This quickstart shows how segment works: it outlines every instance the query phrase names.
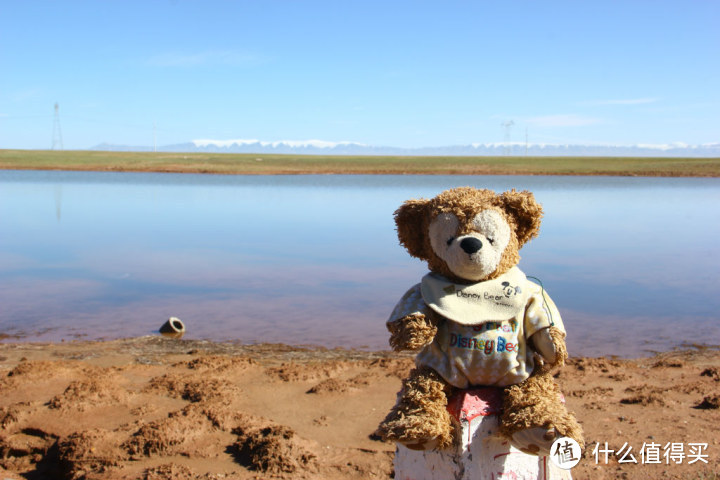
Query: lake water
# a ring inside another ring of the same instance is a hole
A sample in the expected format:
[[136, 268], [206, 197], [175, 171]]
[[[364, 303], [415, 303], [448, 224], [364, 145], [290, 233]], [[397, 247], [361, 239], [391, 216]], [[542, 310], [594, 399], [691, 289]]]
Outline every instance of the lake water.
[[717, 286], [720, 269], [720, 179], [506, 176], [230, 176], [134, 173], [0, 171], [0, 334], [9, 335], [4, 341], [52, 341], [79, 339], [105, 339], [153, 334], [170, 315], [185, 321], [188, 338], [388, 349], [384, 321], [399, 297], [427, 271], [423, 263], [410, 257], [398, 244], [391, 214], [406, 198], [431, 197], [447, 188], [466, 185], [503, 191], [512, 188], [532, 190], [546, 211], [540, 235], [522, 250], [521, 269], [540, 279], [559, 307], [567, 328], [570, 354], [637, 356], [686, 344], [720, 344], [720, 297]]

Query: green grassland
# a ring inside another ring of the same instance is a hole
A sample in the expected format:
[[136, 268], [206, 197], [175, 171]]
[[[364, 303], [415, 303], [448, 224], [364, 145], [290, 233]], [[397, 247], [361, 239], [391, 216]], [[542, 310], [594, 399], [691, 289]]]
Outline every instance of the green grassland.
[[48, 170], [125, 171], [140, 171], [227, 174], [452, 174], [475, 175], [598, 175], [645, 176], [720, 177], [720, 158], [572, 157], [537, 157], [515, 156], [480, 157], [422, 156], [316, 156], [294, 155], [178, 153], [78, 151], [17, 150], [0, 150], [0, 169]]

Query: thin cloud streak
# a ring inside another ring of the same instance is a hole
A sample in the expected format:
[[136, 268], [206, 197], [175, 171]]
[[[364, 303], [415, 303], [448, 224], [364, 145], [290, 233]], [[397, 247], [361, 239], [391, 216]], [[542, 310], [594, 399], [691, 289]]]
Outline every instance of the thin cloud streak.
[[530, 125], [538, 127], [575, 127], [595, 125], [603, 122], [599, 118], [583, 116], [574, 114], [558, 114], [554, 115], [550, 115], [527, 118], [525, 122]]
[[660, 100], [657, 98], [639, 98], [635, 99], [619, 99], [601, 100], [585, 101], [577, 103], [578, 106], [598, 106], [621, 105], [639, 105], [655, 103]]
[[204, 51], [206, 52], [188, 53], [183, 53], [173, 52], [156, 55], [148, 59], [147, 62], [150, 66], [159, 67], [167, 67], [190, 68], [195, 67], [218, 66], [251, 67], [263, 63], [268, 59], [256, 54], [246, 52], [228, 51]]
[[9, 99], [13, 102], [17, 103], [22, 102], [41, 99], [45, 93], [44, 89], [40, 88], [31, 88], [33, 87], [23, 89], [13, 92], [9, 95]]

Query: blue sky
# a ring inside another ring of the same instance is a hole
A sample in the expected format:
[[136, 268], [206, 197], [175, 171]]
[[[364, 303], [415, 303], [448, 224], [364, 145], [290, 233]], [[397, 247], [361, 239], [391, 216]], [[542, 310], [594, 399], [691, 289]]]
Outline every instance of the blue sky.
[[228, 139], [352, 141], [374, 145], [412, 147], [503, 142], [505, 131], [501, 124], [512, 120], [511, 140], [534, 143], [647, 144], [720, 143], [720, 2], [712, 1], [412, 1], [150, 1], [31, 1], [0, 0], [0, 148], [48, 149], [52, 145], [53, 105], [59, 103], [64, 149], [86, 149], [103, 142], [131, 145], [152, 145], [155, 123], [158, 146], [200, 139]]

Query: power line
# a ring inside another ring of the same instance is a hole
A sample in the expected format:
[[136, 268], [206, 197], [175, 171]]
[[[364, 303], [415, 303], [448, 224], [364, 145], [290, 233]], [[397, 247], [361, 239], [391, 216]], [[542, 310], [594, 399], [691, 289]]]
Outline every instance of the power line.
[[512, 120], [501, 123], [502, 127], [503, 126], [505, 130], [504, 141], [504, 146], [503, 150], [505, 156], [510, 155], [512, 151], [511, 138], [511, 127], [516, 124]]

